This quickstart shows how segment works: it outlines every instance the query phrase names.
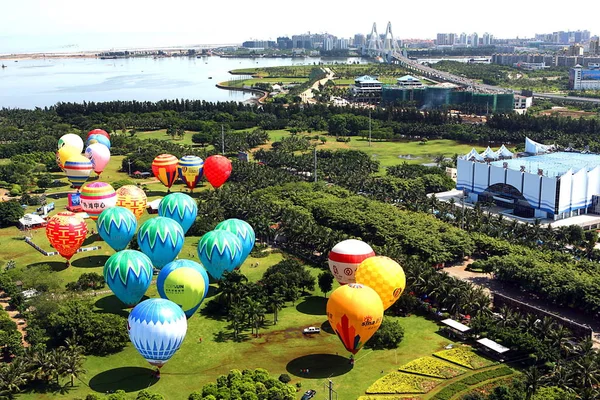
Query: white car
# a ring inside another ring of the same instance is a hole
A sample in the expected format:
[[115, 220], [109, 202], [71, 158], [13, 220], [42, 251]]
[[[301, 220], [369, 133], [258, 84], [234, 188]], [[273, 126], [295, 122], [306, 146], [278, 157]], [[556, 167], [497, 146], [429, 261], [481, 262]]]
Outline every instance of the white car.
[[303, 333], [306, 334], [320, 333], [320, 328], [316, 327], [308, 327], [303, 329]]

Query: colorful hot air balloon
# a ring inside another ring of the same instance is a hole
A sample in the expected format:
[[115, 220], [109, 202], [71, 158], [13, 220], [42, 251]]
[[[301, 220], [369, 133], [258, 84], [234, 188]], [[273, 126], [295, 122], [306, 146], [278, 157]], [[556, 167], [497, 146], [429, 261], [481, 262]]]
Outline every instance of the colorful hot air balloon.
[[133, 212], [137, 219], [138, 219], [142, 216], [146, 209], [147, 203], [147, 198], [145, 192], [140, 188], [134, 185], [126, 185], [121, 187], [116, 191], [117, 195], [117, 201], [116, 205], [126, 208]]
[[88, 137], [86, 142], [86, 146], [93, 144], [99, 143], [105, 145], [109, 150], [111, 147], [111, 143], [109, 139], [105, 136], [97, 134], [93, 134]]
[[366, 243], [355, 239], [350, 239], [337, 243], [332, 249], [329, 254], [329, 268], [336, 279], [341, 285], [355, 282], [355, 273], [359, 264], [366, 259], [375, 256], [373, 249]]
[[204, 163], [204, 174], [209, 183], [215, 188], [219, 187], [226, 182], [230, 175], [232, 170], [232, 166], [230, 160], [223, 156], [219, 155], [214, 155], [207, 158]]
[[94, 130], [89, 131], [86, 137], [87, 138], [88, 138], [92, 135], [100, 135], [104, 136], [108, 139], [110, 140], [110, 136], [105, 130], [99, 129], [92, 129]]
[[155, 177], [159, 179], [168, 189], [170, 189], [177, 177], [177, 171], [178, 159], [174, 156], [170, 154], [161, 154], [154, 159], [152, 163], [152, 170]]
[[383, 303], [384, 309], [388, 308], [396, 302], [402, 293], [406, 286], [406, 278], [402, 267], [395, 261], [389, 257], [381, 256], [374, 256], [365, 260], [358, 266], [355, 276], [356, 283], [362, 284], [368, 286], [377, 292]]
[[94, 171], [95, 172], [100, 175], [110, 160], [110, 150], [104, 145], [100, 143], [95, 143], [88, 146], [85, 151], [85, 155], [92, 163]]
[[74, 188], [78, 189], [86, 182], [90, 175], [92, 170], [92, 165], [91, 161], [82, 155], [77, 155], [68, 159], [64, 164], [64, 170], [70, 183], [71, 183]]
[[179, 178], [182, 180], [191, 191], [198, 185], [202, 176], [204, 163], [201, 157], [192, 155], [188, 155], [182, 157], [179, 161], [177, 170]]
[[68, 145], [66, 145], [62, 147], [57, 151], [56, 156], [57, 163], [60, 169], [64, 171], [64, 163], [69, 159], [75, 157], [75, 156], [80, 155], [81, 152], [75, 147]]
[[199, 307], [208, 292], [209, 282], [207, 273], [203, 266], [196, 262], [189, 260], [176, 260], [171, 262], [161, 269], [157, 279], [157, 286], [158, 292], [161, 297], [172, 301], [181, 306], [187, 318], [190, 318]]
[[215, 230], [226, 230], [236, 235], [241, 242], [242, 246], [242, 252], [241, 263], [243, 263], [253, 249], [255, 242], [255, 233], [251, 225], [244, 221], [239, 219], [232, 218], [221, 222], [215, 227]]
[[137, 228], [137, 221], [134, 214], [128, 209], [123, 207], [116, 206], [104, 210], [99, 216], [96, 223], [97, 223], [98, 232], [102, 239], [112, 248], [116, 251], [120, 251], [125, 249], [133, 237]]
[[242, 245], [237, 236], [226, 230], [214, 230], [204, 234], [198, 244], [198, 255], [203, 265], [211, 276], [217, 280], [221, 279], [224, 272], [230, 272], [241, 265], [242, 249]]
[[61, 137], [58, 141], [58, 149], [59, 149], [67, 145], [71, 146], [77, 149], [79, 154], [83, 151], [84, 145], [83, 141], [81, 137], [75, 134], [69, 133], [71, 134], [66, 134], [62, 136]]
[[150, 257], [155, 268], [160, 269], [170, 262], [174, 260], [179, 253], [184, 243], [184, 234], [183, 230], [179, 224], [173, 220], [168, 218], [159, 216], [151, 219], [145, 222], [140, 226], [137, 236], [138, 244], [142, 252]]
[[71, 212], [67, 211], [63, 211], [50, 218], [47, 223], [46, 230], [46, 235], [51, 245], [57, 250], [60, 255], [68, 260], [75, 254], [85, 240], [87, 233], [87, 226], [85, 222], [82, 218]]
[[160, 202], [158, 209], [159, 216], [166, 217], [171, 219], [179, 223], [183, 229], [184, 233], [186, 233], [196, 220], [198, 209], [196, 201], [186, 194], [182, 193], [171, 193], [164, 197]]
[[92, 220], [97, 220], [99, 215], [105, 210], [116, 205], [117, 197], [116, 192], [110, 184], [96, 181], [96, 182], [87, 183], [82, 186], [80, 190], [80, 203], [83, 211], [87, 213]]
[[135, 250], [123, 250], [114, 254], [106, 261], [103, 271], [104, 279], [117, 298], [128, 306], [134, 306], [141, 300], [151, 283], [153, 275], [153, 269], [151, 260], [144, 254]]
[[187, 329], [187, 320], [183, 311], [178, 305], [168, 300], [160, 298], [151, 298], [140, 303], [132, 310], [128, 318], [128, 329], [130, 339], [137, 351], [152, 365], [160, 368], [171, 358], [181, 345], [185, 337]]
[[327, 303], [327, 315], [330, 325], [342, 342], [347, 350], [354, 354], [358, 352], [373, 334], [378, 330], [383, 318], [383, 306], [381, 300], [376, 292], [367, 286], [354, 283], [342, 286], [333, 291]]

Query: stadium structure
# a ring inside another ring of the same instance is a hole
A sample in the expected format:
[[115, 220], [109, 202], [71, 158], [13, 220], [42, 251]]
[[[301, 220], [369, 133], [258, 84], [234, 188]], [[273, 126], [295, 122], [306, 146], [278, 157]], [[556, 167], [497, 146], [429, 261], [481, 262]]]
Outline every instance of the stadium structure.
[[463, 190], [471, 202], [481, 201], [492, 202], [506, 209], [508, 213], [519, 217], [558, 220], [584, 214], [600, 214], [600, 155], [587, 152], [557, 151], [555, 147], [541, 144], [526, 138], [525, 152], [514, 155], [503, 146], [497, 151], [488, 148], [480, 154], [474, 149], [468, 154], [457, 158], [457, 189]]

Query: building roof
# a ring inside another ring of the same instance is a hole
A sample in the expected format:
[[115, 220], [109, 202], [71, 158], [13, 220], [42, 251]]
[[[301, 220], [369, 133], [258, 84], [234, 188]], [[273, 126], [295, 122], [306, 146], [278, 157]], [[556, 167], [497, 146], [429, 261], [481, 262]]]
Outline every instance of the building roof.
[[542, 144], [534, 141], [526, 137], [525, 140], [525, 151], [526, 153], [535, 154], [543, 153], [547, 152], [553, 148], [553, 146], [545, 145]]
[[147, 208], [150, 208], [154, 210], [158, 209], [160, 203], [162, 199], [163, 198], [159, 198], [147, 203]]
[[470, 152], [464, 157], [464, 159], [469, 160], [473, 159], [477, 161], [484, 161], [484, 158], [474, 149], [476, 148], [472, 148]]
[[467, 326], [452, 319], [445, 319], [440, 322], [444, 324], [463, 333], [469, 331], [471, 328]]
[[496, 153], [498, 156], [499, 157], [512, 157], [513, 155], [513, 153], [508, 150], [505, 146], [504, 143], [500, 148], [500, 149], [496, 151]]
[[541, 169], [545, 177], [559, 177], [568, 172], [574, 173], [583, 169], [590, 171], [595, 168], [600, 166], [600, 155], [596, 154], [586, 154], [574, 152], [555, 152], [547, 154], [490, 162], [491, 165], [502, 167], [506, 163], [508, 169], [519, 171], [523, 165], [525, 168], [525, 172], [532, 173], [536, 173]]
[[37, 214], [26, 214], [21, 218], [19, 219], [19, 223], [23, 226], [30, 226], [34, 225], [43, 224], [47, 222]]
[[495, 160], [498, 159], [498, 155], [488, 146], [484, 152], [480, 154], [485, 159]]
[[398, 82], [420, 82], [420, 80], [410, 75], [406, 75], [397, 79]]
[[487, 338], [485, 338], [477, 340], [477, 342], [487, 348], [488, 348], [497, 353], [500, 354], [504, 353], [510, 350], [509, 348], [503, 346], [498, 343]]
[[355, 82], [365, 82], [378, 83], [382, 83], [378, 81], [376, 77], [371, 76], [367, 75], [365, 75], [355, 79]]

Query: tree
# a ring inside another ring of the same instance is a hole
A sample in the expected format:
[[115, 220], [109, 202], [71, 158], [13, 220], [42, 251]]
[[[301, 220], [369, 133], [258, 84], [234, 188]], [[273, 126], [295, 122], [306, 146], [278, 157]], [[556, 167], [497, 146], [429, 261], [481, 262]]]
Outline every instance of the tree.
[[196, 144], [200, 144], [203, 148], [204, 147], [213, 140], [213, 136], [210, 133], [206, 132], [200, 132], [193, 135], [192, 136], [192, 142]]
[[276, 292], [268, 296], [267, 300], [267, 304], [270, 306], [272, 311], [274, 315], [274, 319], [273, 323], [277, 325], [278, 317], [278, 311], [282, 309], [284, 307], [285, 303], [285, 299], [283, 295], [278, 291], [276, 291]]
[[318, 277], [318, 285], [320, 289], [324, 295], [324, 297], [327, 297], [327, 292], [331, 291], [333, 286], [333, 276], [330, 272], [326, 271], [321, 273], [320, 273]]
[[41, 175], [37, 178], [37, 186], [40, 188], [45, 189], [51, 186], [53, 181], [52, 177], [50, 174], [46, 173]]
[[0, 202], [0, 227], [5, 228], [3, 227], [13, 226], [18, 224], [20, 218], [24, 217], [24, 211], [20, 204], [16, 201], [12, 200], [7, 202]]
[[66, 347], [61, 347], [62, 352], [62, 361], [64, 372], [70, 379], [71, 387], [75, 386], [74, 385], [74, 379], [78, 377], [80, 374], [84, 374], [87, 371], [83, 368], [83, 364], [86, 358], [83, 355], [84, 348], [82, 346], [78, 346], [73, 340], [66, 339]]
[[393, 349], [398, 347], [404, 336], [404, 329], [397, 320], [393, 320], [388, 317], [383, 319], [380, 327], [366, 344], [369, 348], [376, 349]]
[[523, 376], [525, 386], [525, 390], [526, 394], [525, 400], [530, 400], [533, 395], [535, 395], [541, 385], [542, 380], [543, 376], [541, 372], [537, 367], [534, 366], [524, 371]]

